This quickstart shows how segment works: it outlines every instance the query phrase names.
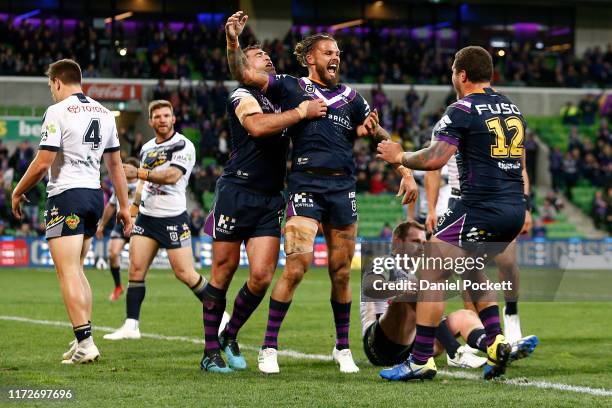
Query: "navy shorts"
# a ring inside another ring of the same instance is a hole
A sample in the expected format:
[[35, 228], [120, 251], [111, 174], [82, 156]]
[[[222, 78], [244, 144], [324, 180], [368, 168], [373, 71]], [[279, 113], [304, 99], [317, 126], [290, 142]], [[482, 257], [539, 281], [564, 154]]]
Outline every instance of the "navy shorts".
[[510, 203], [489, 202], [480, 204], [466, 204], [464, 200], [456, 199], [452, 205], [449, 201], [449, 207], [443, 215], [438, 218], [438, 223], [435, 235], [438, 239], [473, 252], [493, 254], [502, 252], [508, 244], [514, 240], [521, 231], [525, 216], [525, 203], [508, 204]]
[[103, 193], [101, 189], [73, 188], [56, 195], [48, 198], [44, 214], [46, 229], [46, 238], [49, 239], [63, 236], [67, 236], [83, 234], [86, 238], [91, 237], [95, 234], [98, 222], [102, 215], [104, 203], [103, 200]]
[[287, 217], [298, 216], [302, 216], [311, 218], [325, 224], [329, 224], [335, 226], [344, 226], [356, 223], [358, 219], [357, 208], [356, 195], [354, 190], [330, 193], [325, 194], [306, 192], [296, 192], [290, 193], [287, 209]]
[[129, 240], [129, 237], [126, 237], [123, 232], [123, 225], [119, 222], [115, 222], [115, 224], [110, 234], [110, 239], [120, 239]]
[[204, 231], [216, 241], [245, 241], [251, 238], [263, 236], [280, 237], [281, 233], [281, 225], [284, 213], [285, 201], [281, 193], [269, 195], [251, 190], [227, 181], [219, 179], [217, 183], [215, 199], [213, 206], [206, 219]]
[[191, 232], [188, 223], [188, 217], [187, 212], [184, 212], [178, 216], [168, 217], [154, 217], [145, 215], [141, 213], [137, 216], [133, 230], [131, 235], [138, 235], [147, 237], [156, 241], [161, 248], [170, 249], [177, 249], [185, 247], [191, 247]]

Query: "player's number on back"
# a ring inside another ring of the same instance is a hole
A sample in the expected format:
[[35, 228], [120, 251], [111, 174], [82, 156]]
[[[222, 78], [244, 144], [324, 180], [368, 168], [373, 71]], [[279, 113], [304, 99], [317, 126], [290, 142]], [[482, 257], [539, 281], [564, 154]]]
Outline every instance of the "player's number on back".
[[100, 130], [100, 122], [98, 118], [92, 118], [86, 131], [84, 135], [83, 144], [91, 144], [93, 150], [97, 150], [100, 146], [101, 141]]
[[[504, 121], [507, 131], [503, 128], [501, 118], [497, 117], [487, 120], [486, 123], [489, 130], [495, 134], [495, 142], [491, 147], [491, 156], [495, 158], [518, 158], [522, 157], [523, 153], [524, 127], [522, 121], [517, 117], [513, 116], [505, 119]], [[513, 132], [511, 139], [510, 146], [506, 145], [506, 136], [509, 132]]]

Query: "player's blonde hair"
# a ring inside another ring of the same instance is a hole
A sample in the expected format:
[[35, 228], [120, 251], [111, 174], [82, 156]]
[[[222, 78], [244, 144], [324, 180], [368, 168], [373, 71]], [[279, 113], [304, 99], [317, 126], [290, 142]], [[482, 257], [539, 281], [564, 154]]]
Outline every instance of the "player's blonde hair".
[[297, 43], [294, 50], [294, 54], [300, 64], [304, 67], [308, 66], [306, 59], [308, 55], [313, 50], [315, 46], [319, 41], [328, 40], [336, 42], [333, 36], [327, 33], [318, 33], [304, 38], [299, 42]]
[[173, 107], [171, 103], [169, 101], [165, 100], [154, 100], [149, 103], [148, 109], [149, 117], [150, 118], [152, 118], [152, 114], [155, 110], [167, 107], [171, 110], [173, 114]]
[[46, 73], [47, 76], [52, 80], [58, 79], [65, 85], [81, 84], [82, 77], [81, 68], [77, 62], [71, 59], [62, 59], [57, 61], [50, 64]]

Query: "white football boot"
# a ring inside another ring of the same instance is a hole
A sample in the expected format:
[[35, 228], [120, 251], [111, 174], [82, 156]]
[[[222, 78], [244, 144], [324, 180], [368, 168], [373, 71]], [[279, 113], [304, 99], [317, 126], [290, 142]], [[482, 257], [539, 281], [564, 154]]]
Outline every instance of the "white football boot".
[[335, 346], [332, 353], [333, 360], [340, 365], [340, 373], [355, 373], [359, 372], [359, 369], [354, 362], [350, 349], [337, 350]]
[[[84, 364], [94, 362], [98, 360], [100, 356], [99, 350], [94, 343], [92, 337], [90, 337], [77, 344], [75, 349], [72, 355], [67, 359], [62, 360], [62, 364]], [[72, 349], [67, 353], [65, 355], [69, 353]]]
[[107, 340], [112, 340], [135, 339], [140, 339], [141, 335], [139, 329], [139, 324], [138, 320], [132, 319], [126, 319], [126, 320], [123, 326], [114, 332], [104, 335], [103, 338]]
[[278, 353], [276, 349], [269, 347], [259, 350], [258, 361], [258, 368], [260, 372], [267, 374], [276, 374], [280, 372], [279, 366], [277, 360], [277, 355]]
[[455, 354], [455, 358], [451, 359], [447, 353], [447, 363], [449, 367], [466, 368], [478, 368], [483, 366], [487, 362], [487, 358], [483, 357], [479, 357], [466, 348], [466, 346], [462, 346], [457, 349]]

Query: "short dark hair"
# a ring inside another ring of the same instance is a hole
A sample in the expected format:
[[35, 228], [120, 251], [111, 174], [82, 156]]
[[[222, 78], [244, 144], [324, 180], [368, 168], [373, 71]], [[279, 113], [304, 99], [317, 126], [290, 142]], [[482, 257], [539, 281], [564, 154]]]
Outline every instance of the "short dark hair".
[[490, 82], [493, 75], [493, 67], [492, 58], [489, 52], [483, 48], [478, 46], [468, 46], [458, 51], [455, 55], [454, 66], [457, 71], [465, 71], [468, 80], [473, 83]]
[[134, 157], [127, 157], [129, 158], [125, 159], [124, 163], [129, 164], [137, 168], [140, 167], [140, 161], [138, 158]]
[[61, 59], [49, 65], [46, 75], [52, 80], [58, 79], [63, 83], [67, 85], [78, 84], [80, 85], [82, 78], [81, 69], [78, 63], [71, 59]]
[[328, 40], [332, 41], [336, 41], [333, 36], [327, 33], [318, 33], [313, 35], [303, 38], [303, 40], [296, 44], [294, 54], [297, 58], [298, 62], [304, 67], [307, 67], [306, 57], [312, 50], [319, 41]]
[[242, 50], [245, 55], [248, 51], [255, 50], [263, 49], [260, 43], [254, 43], [242, 49]]
[[409, 220], [401, 223], [397, 225], [393, 231], [393, 236], [398, 239], [403, 241], [407, 238], [408, 233], [411, 228], [416, 228], [422, 231], [426, 231], [424, 225], [417, 222], [413, 220]]

